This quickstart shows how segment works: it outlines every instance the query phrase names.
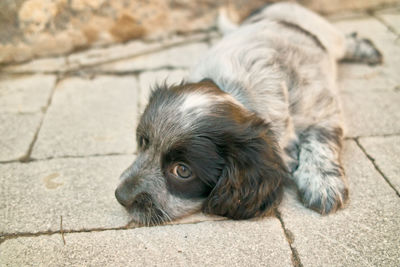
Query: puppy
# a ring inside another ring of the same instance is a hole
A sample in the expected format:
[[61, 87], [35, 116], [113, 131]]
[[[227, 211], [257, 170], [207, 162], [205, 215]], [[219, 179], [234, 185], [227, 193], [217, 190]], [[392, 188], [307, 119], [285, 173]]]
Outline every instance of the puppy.
[[278, 3], [265, 7], [244, 21], [240, 27], [230, 24], [222, 25], [229, 33], [205, 55], [191, 72], [188, 82], [170, 86], [164, 85], [155, 88], [137, 128], [138, 155], [135, 162], [122, 174], [120, 183], [115, 193], [117, 199], [128, 211], [136, 222], [147, 225], [166, 222], [200, 210], [206, 213], [224, 216], [234, 219], [245, 219], [269, 214], [281, 199], [284, 180], [294, 182], [304, 205], [322, 214], [328, 214], [344, 206], [349, 195], [340, 158], [343, 130], [335, 78], [337, 60], [348, 60], [375, 64], [381, 62], [382, 56], [369, 41], [353, 35], [346, 37], [321, 17], [294, 3]]

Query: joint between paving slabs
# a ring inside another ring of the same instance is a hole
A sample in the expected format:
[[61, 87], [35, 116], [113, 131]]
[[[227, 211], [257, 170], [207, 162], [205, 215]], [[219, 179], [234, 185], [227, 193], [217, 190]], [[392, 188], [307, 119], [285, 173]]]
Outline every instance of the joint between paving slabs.
[[[188, 39], [170, 43], [154, 49], [133, 55], [126, 56], [122, 56], [98, 62], [87, 64], [78, 64], [74, 67], [70, 60], [69, 56], [73, 55], [75, 52], [71, 52], [64, 54], [65, 59], [65, 63], [67, 67], [66, 70], [42, 71], [24, 71], [15, 73], [11, 72], [8, 74], [27, 75], [39, 73], [46, 74], [53, 74], [57, 75], [64, 74], [69, 74], [80, 71], [82, 69], [89, 69], [93, 67], [105, 64], [116, 62], [122, 60], [132, 59], [139, 56], [155, 53], [177, 46], [185, 45], [199, 42], [203, 42], [209, 44], [212, 38], [213, 38], [212, 33], [216, 31], [216, 27], [211, 27], [205, 30], [192, 31], [186, 34], [175, 35], [178, 36], [182, 36]], [[149, 43], [162, 42], [163, 38], [159, 40], [152, 40], [144, 43]], [[104, 49], [116, 44], [109, 44], [111, 45], [100, 47]], [[34, 59], [22, 62], [20, 62], [16, 65], [32, 61]], [[117, 75], [120, 73], [114, 72], [109, 73]], [[196, 34], [205, 34], [202, 36], [196, 36]], [[164, 40], [168, 40], [168, 38], [173, 38], [172, 35]], [[193, 39], [189, 38], [194, 35]], [[4, 66], [0, 65], [0, 69]], [[89, 51], [90, 49], [86, 50]]]
[[368, 153], [364, 147], [363, 147], [359, 141], [359, 138], [355, 138], [354, 140], [358, 146], [366, 156], [371, 162], [376, 170], [384, 179], [389, 186], [394, 190], [398, 197], [400, 197], [400, 194], [394, 186], [386, 176], [376, 163], [374, 158], [370, 155]]
[[128, 75], [136, 76], [144, 72], [155, 72], [163, 70], [171, 71], [178, 70], [187, 70], [187, 67], [180, 66], [166, 65], [165, 66], [155, 67], [157, 68], [141, 69], [132, 70], [120, 71], [112, 71], [98, 70], [90, 68], [87, 68], [83, 70], [72, 72], [69, 74], [72, 76], [82, 76], [82, 73], [89, 76], [94, 77], [98, 75], [103, 75], [124, 76], [130, 76]]
[[61, 214], [60, 216], [60, 231], [64, 246], [65, 245], [66, 245], [65, 237], [64, 237], [63, 222], [63, 218]]
[[131, 153], [112, 153], [98, 154], [80, 155], [67, 155], [52, 157], [48, 157], [40, 159], [38, 159], [32, 158], [30, 162], [45, 161], [59, 159], [74, 159], [91, 158], [115, 156], [133, 156], [138, 154], [135, 152]]
[[30, 162], [31, 160], [31, 154], [34, 146], [36, 142], [41, 128], [49, 107], [51, 105], [52, 99], [54, 95], [56, 88], [59, 83], [63, 78], [63, 77], [58, 76], [54, 85], [52, 89], [48, 100], [46, 105], [43, 110], [41, 119], [37, 128], [34, 136], [31, 143], [30, 144], [27, 152], [24, 156], [19, 159], [19, 162], [24, 163]]
[[368, 11], [367, 11], [369, 15], [376, 19], [377, 20], [385, 26], [389, 31], [397, 36], [397, 41], [400, 37], [400, 32], [396, 32], [398, 31], [393, 27], [391, 25], [387, 24], [385, 20], [383, 20], [380, 16], [376, 14], [376, 10], [370, 10]]
[[400, 133], [389, 133], [387, 134], [378, 134], [364, 135], [350, 136], [346, 136], [342, 139], [345, 140], [353, 140], [355, 141], [356, 139], [363, 138], [380, 137], [395, 137], [400, 136]]
[[[176, 225], [196, 224], [208, 222], [212, 222], [214, 220], [208, 220], [196, 221], [184, 223], [180, 223], [174, 224], [173, 222], [160, 225], [149, 226], [143, 225], [132, 224], [132, 222], [127, 223], [125, 226], [105, 228], [94, 228], [74, 230], [65, 230], [63, 227], [63, 218], [64, 217], [60, 216], [60, 229], [54, 231], [48, 230], [50, 231], [45, 231], [32, 233], [26, 232], [13, 233], [5, 234], [0, 235], [0, 245], [7, 240], [19, 238], [24, 237], [31, 237], [48, 236], [58, 234], [60, 234], [64, 245], [66, 245], [65, 234], [78, 233], [102, 232], [107, 231], [112, 231], [129, 230], [141, 228], [146, 227], [160, 227]], [[228, 220], [226, 217], [217, 221], [224, 221]]]
[[[9, 73], [12, 75], [30, 75], [40, 73], [42, 74], [59, 75], [65, 78], [68, 77], [80, 77], [88, 79], [93, 79], [97, 76], [102, 75], [125, 76], [131, 76], [129, 75], [135, 76], [140, 74], [144, 72], [154, 72], [164, 70], [170, 71], [179, 70], [187, 70], [187, 67], [181, 66], [166, 65], [154, 68], [130, 70], [120, 71], [116, 71], [98, 70], [90, 66], [83, 66], [79, 69], [73, 69], [65, 71], [43, 71], [33, 72], [27, 71], [29, 72]], [[106, 63], [101, 63], [97, 66], [104, 64], [108, 64]]]
[[90, 229], [72, 230], [65, 230], [62, 228], [62, 222], [61, 220], [62, 216], [60, 216], [60, 230], [50, 231], [45, 231], [33, 233], [22, 232], [18, 233], [4, 234], [0, 237], [0, 244], [6, 241], [6, 240], [19, 238], [24, 237], [31, 237], [48, 236], [57, 234], [61, 234], [61, 237], [65, 246], [66, 243], [64, 238], [64, 234], [77, 233], [99, 232], [117, 230], [127, 230], [136, 228], [140, 228], [138, 227], [133, 227], [125, 226], [110, 228], [94, 228]]
[[279, 220], [284, 233], [286, 239], [291, 250], [292, 255], [291, 256], [292, 263], [294, 267], [303, 267], [300, 257], [297, 250], [293, 245], [294, 240], [294, 236], [292, 232], [288, 229], [286, 228], [283, 220], [281, 214], [277, 208], [273, 211], [275, 212], [275, 217]]
[[134, 156], [138, 153], [134, 152], [132, 153], [113, 153], [99, 154], [79, 155], [66, 155], [53, 157], [39, 158], [40, 159], [34, 158], [30, 158], [29, 161], [23, 161], [16, 159], [17, 160], [0, 161], [0, 164], [24, 163], [40, 162], [44, 161], [48, 161], [60, 159], [81, 159], [86, 158], [84, 159], [91, 158], [114, 156]]
[[[67, 73], [76, 71], [82, 68], [84, 69], [94, 67], [100, 66], [104, 64], [107, 64], [116, 62], [122, 60], [134, 59], [136, 57], [147, 55], [163, 51], [164, 50], [178, 46], [187, 45], [189, 44], [203, 42], [208, 44], [210, 38], [211, 38], [208, 33], [206, 36], [196, 39], [179, 41], [175, 43], [167, 44], [158, 48], [153, 49], [148, 51], [144, 51], [144, 52], [128, 56], [124, 56], [113, 58], [108, 60], [104, 60], [104, 61], [87, 64], [80, 64], [78, 63], [76, 67], [72, 67], [71, 69], [66, 71]], [[66, 64], [71, 64], [68, 59]], [[111, 73], [116, 74], [116, 71]]]

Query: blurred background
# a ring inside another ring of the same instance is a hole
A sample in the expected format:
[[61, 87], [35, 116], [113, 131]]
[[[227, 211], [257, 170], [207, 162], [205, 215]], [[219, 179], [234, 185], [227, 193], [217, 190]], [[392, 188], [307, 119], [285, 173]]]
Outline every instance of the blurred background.
[[[59, 55], [98, 46], [104, 46], [136, 39], [152, 40], [164, 37], [174, 33], [182, 33], [208, 30], [214, 27], [216, 15], [219, 7], [227, 7], [233, 20], [239, 21], [245, 17], [253, 10], [269, 2], [277, 2], [269, 0], [200, 0], [196, 1], [188, 0], [0, 0], [0, 64], [15, 63], [26, 61], [35, 58]], [[298, 2], [324, 15], [340, 12], [371, 9], [398, 2], [398, 0], [299, 0]]]

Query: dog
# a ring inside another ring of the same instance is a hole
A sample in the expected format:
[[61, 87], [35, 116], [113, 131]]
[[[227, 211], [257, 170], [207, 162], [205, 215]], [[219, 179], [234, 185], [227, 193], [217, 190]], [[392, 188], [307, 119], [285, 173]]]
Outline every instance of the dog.
[[192, 70], [187, 81], [176, 85], [157, 85], [153, 92], [137, 127], [138, 154], [134, 163], [122, 174], [115, 195], [117, 199], [131, 215], [134, 221], [144, 225], [158, 225], [200, 211], [239, 220], [270, 215], [282, 198], [284, 184], [288, 181], [297, 186], [299, 196], [304, 205], [322, 214], [329, 214], [345, 206], [348, 196], [348, 189], [340, 158], [343, 134], [341, 111], [335, 78], [337, 61], [342, 60], [377, 64], [382, 61], [382, 56], [370, 41], [358, 38], [355, 34], [345, 36], [320, 16], [294, 3], [275, 3], [264, 7], [249, 17], [238, 27], [222, 16], [221, 28], [226, 33], [222, 40], [211, 49]]

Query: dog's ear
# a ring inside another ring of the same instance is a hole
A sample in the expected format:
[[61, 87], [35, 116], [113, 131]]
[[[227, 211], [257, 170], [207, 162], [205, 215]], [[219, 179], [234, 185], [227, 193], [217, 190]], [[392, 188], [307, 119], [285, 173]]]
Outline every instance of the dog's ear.
[[221, 176], [203, 205], [203, 212], [213, 214], [224, 216], [234, 219], [245, 219], [265, 215], [269, 213], [280, 202], [283, 191], [283, 180], [287, 177], [288, 173], [280, 154], [276, 140], [273, 133], [268, 124], [256, 116], [252, 116], [248, 121], [238, 124], [230, 130], [230, 133], [224, 136], [230, 140], [225, 140], [226, 146], [222, 148], [224, 152], [225, 166]]

